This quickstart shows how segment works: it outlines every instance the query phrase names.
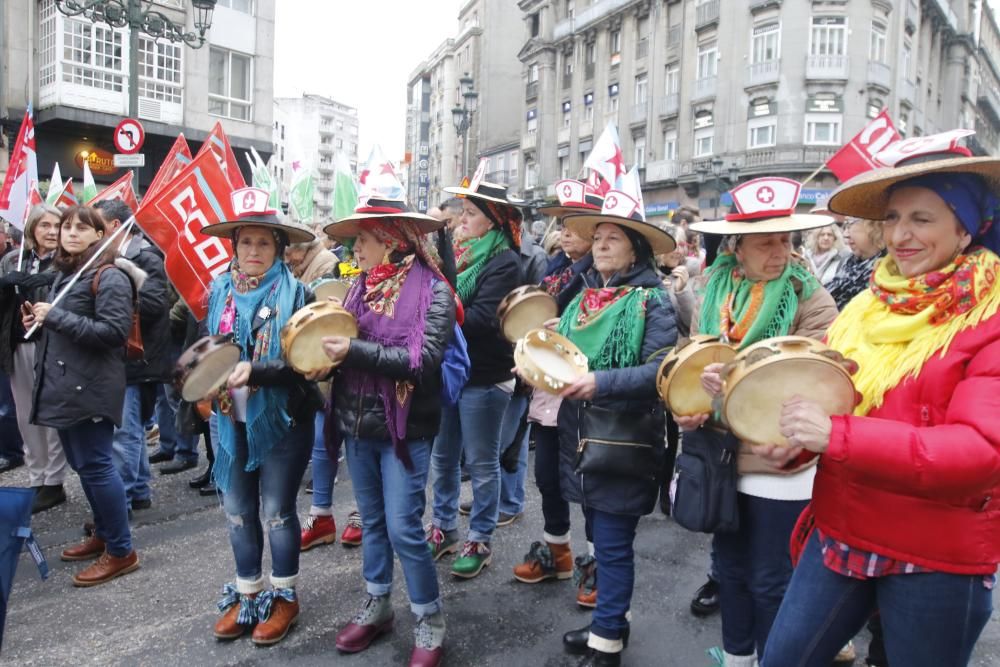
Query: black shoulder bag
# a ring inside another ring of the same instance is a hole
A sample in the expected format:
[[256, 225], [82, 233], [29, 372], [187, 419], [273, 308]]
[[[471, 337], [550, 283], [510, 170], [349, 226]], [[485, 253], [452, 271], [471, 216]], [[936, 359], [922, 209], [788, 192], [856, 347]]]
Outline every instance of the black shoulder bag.
[[682, 450], [676, 461], [676, 483], [671, 514], [678, 524], [691, 531], [709, 533], [736, 531], [740, 525], [737, 498], [737, 464], [739, 441], [730, 433], [704, 427], [682, 433]]
[[594, 473], [642, 479], [651, 481], [656, 479], [661, 468], [661, 456], [664, 449], [663, 434], [663, 411], [660, 407], [649, 411], [617, 411], [585, 403], [580, 408], [579, 437], [575, 467], [577, 473]]

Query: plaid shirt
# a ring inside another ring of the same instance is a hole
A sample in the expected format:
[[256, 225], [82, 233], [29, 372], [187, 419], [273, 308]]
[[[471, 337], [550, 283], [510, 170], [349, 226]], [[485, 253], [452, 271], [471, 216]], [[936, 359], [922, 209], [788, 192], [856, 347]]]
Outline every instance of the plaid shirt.
[[[852, 547], [827, 536], [818, 527], [817, 530], [824, 564], [827, 568], [841, 575], [856, 579], [863, 579], [903, 574], [928, 573], [935, 571], [925, 567], [880, 555], [876, 553]], [[985, 575], [982, 582], [985, 588], [992, 590], [996, 580], [996, 574]]]

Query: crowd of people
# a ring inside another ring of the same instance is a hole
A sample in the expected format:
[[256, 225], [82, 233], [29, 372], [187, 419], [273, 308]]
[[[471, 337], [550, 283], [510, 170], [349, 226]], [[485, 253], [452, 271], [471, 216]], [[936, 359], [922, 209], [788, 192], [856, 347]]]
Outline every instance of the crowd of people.
[[[694, 208], [677, 209], [667, 225], [647, 221], [640, 205], [621, 209], [626, 192], [592, 190], [541, 209], [546, 224], [534, 226], [504, 186], [477, 181], [445, 189], [450, 198], [424, 215], [399, 198], [365, 196], [353, 215], [318, 228], [300, 225], [273, 210], [251, 189], [233, 193], [240, 212], [201, 231], [233, 242], [232, 267], [212, 282], [206, 317], [198, 322], [167, 280], [162, 254], [132, 224], [132, 211], [119, 200], [61, 210], [40, 204], [0, 262], [0, 418], [5, 420], [0, 472], [26, 465], [37, 513], [65, 504], [67, 467], [78, 475], [93, 517], [85, 540], [61, 552], [62, 560], [90, 562], [72, 577], [75, 586], [96, 586], [140, 568], [130, 517], [152, 506], [150, 471], [171, 475], [198, 468], [201, 439], [210, 464], [189, 485], [220, 500], [233, 555], [234, 579], [223, 585], [214, 635], [225, 642], [247, 635], [259, 646], [280, 643], [301, 613], [297, 588], [301, 551], [337, 541], [331, 494], [341, 459], [346, 461], [356, 504], [340, 540], [361, 547], [366, 598], [335, 640], [338, 651], [356, 654], [393, 628], [393, 564], [398, 557], [416, 624], [410, 666], [439, 665], [445, 656], [446, 608], [437, 563], [450, 556], [450, 576], [472, 579], [491, 566], [495, 531], [523, 516], [530, 449], [544, 528], [510, 576], [525, 585], [571, 579], [574, 603], [594, 610], [588, 626], [564, 634], [564, 649], [592, 666], [620, 665], [629, 641], [637, 529], [655, 508], [670, 516], [677, 455], [731, 437], [711, 414], [673, 415], [656, 394], [658, 368], [669, 350], [693, 334], [719, 337], [738, 349], [781, 336], [813, 337], [856, 363], [857, 406], [852, 414], [829, 414], [814, 398], [799, 396], [782, 405], [780, 428], [789, 445], [737, 441], [736, 524], [713, 537], [707, 580], [690, 601], [694, 615], [721, 613], [724, 662], [729, 667], [823, 666], [855, 658], [852, 640], [867, 623], [872, 635], [867, 665], [966, 665], [992, 610], [991, 592], [1000, 555], [1000, 314], [999, 160], [952, 150], [866, 173], [837, 188], [825, 209], [806, 214], [740, 200], [723, 220], [704, 220]], [[556, 301], [558, 316], [540, 325], [565, 337], [586, 357], [588, 370], [555, 394], [531, 389], [496, 314], [503, 297], [524, 284], [538, 286]], [[349, 284], [338, 304], [357, 322], [357, 335], [323, 337], [324, 366], [306, 374], [293, 369], [282, 347], [282, 329], [328, 280]], [[240, 359], [221, 388], [201, 402], [186, 402], [170, 378], [179, 355], [203, 336], [221, 336], [237, 346]], [[710, 363], [700, 383], [711, 396], [723, 395], [726, 368]], [[300, 519], [299, 493], [311, 465], [311, 505]], [[586, 535], [586, 552], [574, 554], [569, 530], [575, 522]], [[467, 478], [473, 500], [459, 502]]]

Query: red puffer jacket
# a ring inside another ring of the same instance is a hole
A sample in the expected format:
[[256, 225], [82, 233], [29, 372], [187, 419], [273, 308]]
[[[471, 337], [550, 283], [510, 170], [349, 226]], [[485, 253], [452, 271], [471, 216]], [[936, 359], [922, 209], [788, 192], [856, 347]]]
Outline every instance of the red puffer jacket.
[[883, 405], [864, 417], [844, 416], [832, 417], [833, 427], [828, 451], [821, 457], [815, 481], [812, 505], [818, 527], [828, 535], [852, 546], [940, 571], [959, 574], [988, 574], [996, 571], [1000, 556], [1000, 314], [955, 336], [946, 356], [934, 355], [917, 375], [886, 393]]

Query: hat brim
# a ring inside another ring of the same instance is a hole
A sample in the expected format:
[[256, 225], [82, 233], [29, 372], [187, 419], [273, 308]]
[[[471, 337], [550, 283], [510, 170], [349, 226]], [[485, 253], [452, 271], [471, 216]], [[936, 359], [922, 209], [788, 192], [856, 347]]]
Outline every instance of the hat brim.
[[232, 234], [237, 228], [251, 226], [268, 228], [282, 232], [286, 235], [290, 244], [311, 242], [317, 238], [316, 234], [304, 226], [293, 222], [287, 222], [283, 223], [256, 219], [248, 219], [237, 221], [225, 221], [203, 227], [200, 231], [203, 235], [225, 238], [231, 238]]
[[981, 176], [995, 193], [1000, 194], [1000, 159], [991, 157], [958, 157], [895, 167], [881, 168], [861, 173], [839, 186], [827, 201], [828, 208], [835, 213], [872, 220], [883, 220], [888, 206], [890, 188], [905, 180], [926, 174], [945, 173], [966, 173]]
[[771, 233], [784, 233], [824, 227], [835, 223], [834, 218], [825, 215], [805, 214], [794, 214], [789, 216], [784, 216], [755, 221], [731, 221], [723, 219], [719, 220], [702, 221], [689, 224], [689, 228], [698, 232], [717, 235], [737, 235]]
[[444, 192], [461, 196], [472, 199], [478, 199], [507, 205], [515, 207], [525, 206], [528, 202], [523, 200], [512, 198], [504, 198], [494, 197], [460, 186], [452, 186], [443, 188]]
[[433, 217], [418, 213], [387, 213], [385, 214], [355, 214], [325, 226], [323, 230], [329, 236], [336, 238], [352, 238], [357, 236], [361, 228], [361, 223], [367, 220], [380, 220], [389, 224], [394, 220], [405, 220], [414, 222], [421, 233], [429, 233], [434, 232], [444, 227], [444, 222]]
[[676, 243], [672, 236], [664, 230], [651, 223], [616, 216], [599, 214], [575, 214], [565, 218], [563, 224], [577, 235], [583, 238], [590, 238], [598, 225], [606, 223], [614, 224], [635, 231], [641, 235], [649, 242], [654, 255], [670, 253], [676, 249]]
[[579, 215], [594, 214], [600, 212], [599, 208], [593, 208], [578, 206], [572, 206], [555, 205], [542, 207], [537, 209], [538, 213], [545, 216], [564, 217], [570, 215]]

